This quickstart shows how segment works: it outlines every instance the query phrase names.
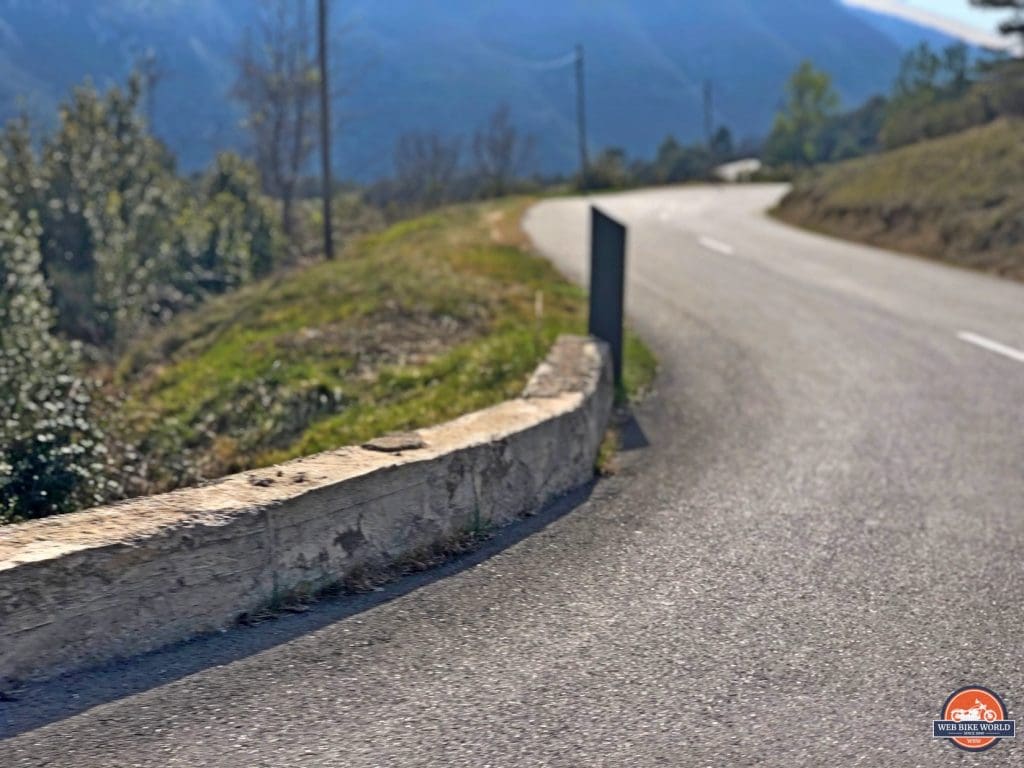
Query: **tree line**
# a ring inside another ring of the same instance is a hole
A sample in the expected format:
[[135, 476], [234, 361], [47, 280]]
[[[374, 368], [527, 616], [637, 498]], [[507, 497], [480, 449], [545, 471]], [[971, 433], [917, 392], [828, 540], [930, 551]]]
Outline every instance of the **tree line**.
[[751, 148], [735, 145], [731, 131], [726, 126], [721, 126], [713, 132], [709, 141], [682, 142], [672, 135], [667, 136], [661, 143], [651, 159], [629, 158], [624, 149], [612, 147], [603, 150], [591, 161], [585, 185], [587, 189], [602, 190], [714, 180], [714, 171], [719, 165], [731, 161]]
[[397, 139], [393, 153], [393, 175], [370, 186], [365, 193], [366, 200], [392, 218], [412, 215], [446, 204], [536, 190], [539, 182], [530, 172], [534, 157], [536, 138], [516, 127], [508, 104], [500, 104], [486, 122], [475, 130], [468, 142], [457, 136], [447, 136], [437, 131], [405, 133]]
[[365, 200], [392, 218], [412, 215], [446, 204], [536, 191], [557, 186], [566, 186], [579, 190], [602, 190], [693, 181], [712, 180], [715, 167], [738, 156], [729, 128], [720, 127], [713, 133], [711, 142], [682, 143], [673, 136], [667, 136], [651, 159], [629, 158], [624, 149], [612, 147], [602, 150], [589, 162], [585, 180], [578, 172], [574, 177], [543, 176], [531, 171], [537, 139], [515, 126], [509, 106], [502, 103], [485, 123], [475, 130], [468, 142], [457, 136], [446, 136], [436, 131], [407, 133], [397, 139], [393, 154], [394, 176], [371, 185], [365, 192]]
[[955, 44], [938, 51], [925, 43], [906, 53], [889, 93], [875, 96], [853, 110], [841, 111], [839, 97], [827, 72], [817, 70], [811, 62], [802, 63], [787, 82], [785, 102], [762, 149], [762, 158], [772, 166], [796, 168], [848, 159], [954, 133], [1005, 116], [1024, 116], [1024, 63], [1001, 55], [975, 59], [964, 44]]

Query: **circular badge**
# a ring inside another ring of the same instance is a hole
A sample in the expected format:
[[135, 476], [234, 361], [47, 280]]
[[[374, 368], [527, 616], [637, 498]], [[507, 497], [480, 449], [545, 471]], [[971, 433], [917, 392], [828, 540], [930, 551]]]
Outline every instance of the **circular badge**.
[[[1001, 698], [991, 690], [978, 686], [969, 686], [956, 691], [946, 700], [942, 712], [942, 719], [959, 723], [973, 722], [984, 723], [993, 723], [1006, 720], [1007, 710]], [[957, 747], [974, 753], [991, 748], [999, 741], [998, 737], [972, 737], [949, 738]]]

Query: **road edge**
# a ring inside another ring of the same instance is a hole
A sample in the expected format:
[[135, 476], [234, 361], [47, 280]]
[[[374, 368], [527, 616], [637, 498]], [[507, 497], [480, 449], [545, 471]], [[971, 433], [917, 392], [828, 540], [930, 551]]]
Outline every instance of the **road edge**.
[[230, 476], [204, 486], [3, 528], [0, 540], [0, 681], [36, 680], [152, 650], [235, 623], [241, 617], [297, 595], [313, 595], [429, 555], [478, 532], [536, 512], [555, 499], [592, 479], [596, 457], [610, 417], [614, 395], [609, 351], [602, 341], [563, 335], [537, 369], [521, 397], [435, 427], [298, 459], [275, 467]]

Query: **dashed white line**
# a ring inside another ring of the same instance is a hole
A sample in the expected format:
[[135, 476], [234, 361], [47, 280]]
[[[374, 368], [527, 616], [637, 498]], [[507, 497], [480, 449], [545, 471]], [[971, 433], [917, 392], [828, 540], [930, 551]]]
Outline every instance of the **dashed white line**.
[[985, 337], [968, 331], [961, 331], [956, 336], [961, 340], [966, 342], [1024, 364], [1024, 351], [1022, 351]]
[[698, 239], [700, 245], [709, 250], [725, 255], [734, 255], [735, 250], [731, 245], [709, 237], [703, 236]]

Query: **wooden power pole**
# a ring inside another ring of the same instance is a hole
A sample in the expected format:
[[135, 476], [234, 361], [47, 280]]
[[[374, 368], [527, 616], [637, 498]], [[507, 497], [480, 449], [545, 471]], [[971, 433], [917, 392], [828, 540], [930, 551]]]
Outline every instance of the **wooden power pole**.
[[320, 131], [322, 174], [323, 237], [325, 256], [329, 260], [334, 258], [334, 249], [331, 208], [332, 198], [331, 151], [330, 95], [328, 73], [328, 51], [327, 46], [328, 24], [327, 0], [318, 0], [318, 48], [320, 107]]

